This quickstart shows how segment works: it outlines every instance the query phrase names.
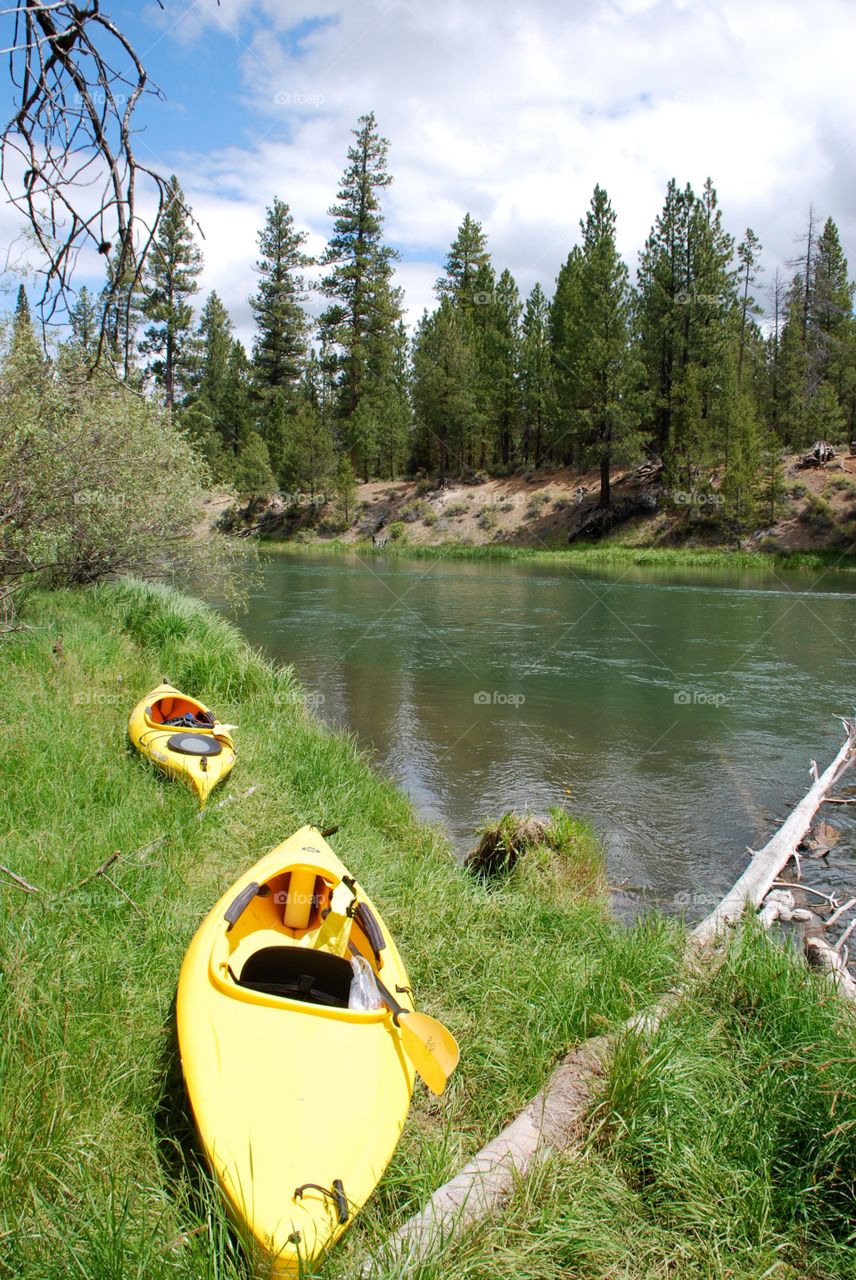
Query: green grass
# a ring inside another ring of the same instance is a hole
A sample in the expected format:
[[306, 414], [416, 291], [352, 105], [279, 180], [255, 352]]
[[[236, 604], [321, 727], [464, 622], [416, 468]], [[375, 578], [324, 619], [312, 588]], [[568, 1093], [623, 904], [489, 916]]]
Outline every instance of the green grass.
[[[440, 834], [416, 821], [406, 798], [377, 776], [349, 739], [320, 727], [306, 711], [296, 679], [250, 651], [233, 628], [203, 606], [166, 589], [131, 583], [33, 599], [27, 618], [32, 630], [10, 637], [0, 651], [0, 859], [42, 890], [29, 896], [0, 876], [0, 1277], [4, 1280], [225, 1280], [248, 1276], [196, 1157], [176, 1059], [172, 1000], [183, 953], [205, 911], [241, 871], [304, 821], [341, 825], [332, 843], [379, 904], [400, 945], [420, 1007], [446, 1021], [462, 1043], [462, 1064], [441, 1101], [419, 1085], [403, 1139], [374, 1199], [318, 1274], [346, 1280], [367, 1251], [379, 1256], [386, 1236], [535, 1094], [564, 1048], [618, 1024], [675, 981], [683, 938], [677, 926], [653, 916], [629, 930], [612, 922], [592, 882], [600, 867], [596, 838], [583, 822], [554, 819], [557, 852], [535, 851], [493, 885], [479, 882], [455, 865]], [[432, 1280], [579, 1276], [848, 1276], [842, 1216], [852, 1211], [852, 1024], [846, 1045], [840, 1006], [800, 963], [751, 938], [709, 986], [700, 989], [650, 1045], [627, 1041], [620, 1049], [585, 1158], [553, 1161], [520, 1188], [503, 1223], [486, 1227], [413, 1275]], [[238, 728], [239, 764], [212, 801], [231, 795], [233, 802], [198, 819], [194, 798], [131, 751], [125, 738], [128, 710], [162, 675], [201, 695]], [[776, 1137], [788, 1139], [777, 1164], [774, 1142], [760, 1143], [759, 1118], [767, 1107]], [[103, 877], [79, 884], [116, 849], [123, 854]], [[797, 1106], [805, 1107], [804, 1141], [795, 1132]], [[376, 1272], [381, 1280], [400, 1274], [392, 1263]]]
[[696, 568], [731, 570], [754, 569], [764, 571], [856, 571], [856, 555], [830, 550], [786, 554], [771, 552], [750, 552], [726, 549], [627, 546], [610, 542], [586, 544], [551, 549], [520, 547], [494, 543], [462, 546], [454, 543], [398, 546], [389, 543], [381, 549], [365, 543], [353, 544], [338, 540], [298, 545], [287, 541], [265, 540], [261, 543], [265, 549], [285, 554], [310, 552], [369, 555], [393, 555], [416, 559], [441, 559], [472, 561], [515, 561], [569, 566], [573, 568], [635, 566], [678, 570]]

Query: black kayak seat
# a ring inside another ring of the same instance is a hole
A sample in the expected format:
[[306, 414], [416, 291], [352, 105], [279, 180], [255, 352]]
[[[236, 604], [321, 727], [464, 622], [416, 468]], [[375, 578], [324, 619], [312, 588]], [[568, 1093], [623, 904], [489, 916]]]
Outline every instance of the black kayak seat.
[[195, 756], [216, 756], [222, 752], [222, 745], [217, 739], [207, 735], [184, 733], [179, 733], [171, 736], [167, 742], [167, 747], [175, 752]]
[[334, 954], [296, 946], [272, 946], [259, 949], [248, 957], [237, 980], [239, 986], [308, 1003], [347, 1008], [353, 971], [349, 961]]

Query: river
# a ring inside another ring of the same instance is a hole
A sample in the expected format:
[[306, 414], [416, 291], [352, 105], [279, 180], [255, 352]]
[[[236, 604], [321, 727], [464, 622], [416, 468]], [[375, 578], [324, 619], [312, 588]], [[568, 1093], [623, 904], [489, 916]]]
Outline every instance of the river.
[[[459, 853], [472, 845], [475, 827], [513, 807], [541, 812], [558, 803], [590, 819], [605, 841], [611, 882], [693, 917], [702, 915], [745, 865], [745, 847], [758, 847], [809, 784], [809, 758], [828, 764], [843, 738], [836, 714], [852, 712], [856, 698], [856, 578], [852, 575], [627, 568], [583, 571], [560, 564], [435, 560], [263, 552], [260, 581], [239, 624], [249, 639], [280, 661], [294, 663], [320, 716], [355, 733], [383, 771], [407, 791], [421, 815], [444, 825]], [[810, 863], [812, 882], [845, 888], [856, 885], [856, 821], [841, 807], [825, 811], [843, 834], [827, 865]]]

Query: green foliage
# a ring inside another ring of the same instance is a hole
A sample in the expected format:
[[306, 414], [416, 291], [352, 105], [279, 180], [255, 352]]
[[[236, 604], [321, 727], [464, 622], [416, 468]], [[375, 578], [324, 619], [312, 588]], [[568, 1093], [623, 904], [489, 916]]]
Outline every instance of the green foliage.
[[639, 379], [631, 345], [631, 298], [627, 268], [617, 252], [615, 237], [616, 218], [605, 190], [596, 186], [587, 218], [581, 224], [583, 242], [579, 251], [572, 252], [558, 286], [552, 323], [558, 341], [554, 356], [560, 371], [560, 402], [577, 448], [577, 458], [600, 467], [600, 505], [608, 508], [611, 502], [610, 473], [615, 458], [630, 459], [641, 450], [638, 411], [632, 392]]
[[333, 485], [338, 510], [346, 525], [351, 521], [353, 513], [357, 489], [357, 478], [350, 458], [346, 455], [342, 455], [339, 460], [335, 474]]
[[321, 291], [331, 302], [318, 321], [335, 387], [336, 409], [343, 439], [366, 480], [384, 462], [391, 475], [402, 460], [408, 420], [401, 291], [391, 282], [397, 253], [382, 242], [383, 218], [379, 196], [393, 181], [386, 167], [389, 143], [380, 135], [373, 112], [359, 118], [335, 205], [329, 211], [334, 221], [333, 233], [321, 261], [329, 270], [321, 282]]
[[307, 234], [297, 230], [288, 205], [276, 196], [266, 211], [266, 221], [258, 236], [259, 258], [254, 266], [259, 278], [257, 292], [249, 299], [258, 330], [253, 346], [253, 363], [258, 386], [265, 391], [286, 392], [294, 389], [302, 374], [307, 344], [308, 322], [302, 307], [306, 295], [302, 269], [310, 262], [302, 250]]
[[834, 511], [829, 501], [817, 494], [811, 494], [799, 514], [799, 520], [817, 533], [825, 533], [831, 530], [834, 525]]
[[85, 378], [86, 369], [66, 362], [60, 371], [51, 370], [42, 358], [27, 317], [17, 316], [10, 346], [0, 368], [0, 592], [28, 584], [57, 585], [89, 583], [124, 571], [157, 577], [198, 571], [215, 577], [223, 569], [225, 546], [214, 534], [204, 544], [196, 533], [210, 476], [183, 433], [171, 424], [157, 405], [146, 401], [104, 373]]
[[271, 466], [270, 455], [266, 443], [256, 431], [250, 431], [242, 444], [233, 468], [234, 486], [239, 496], [245, 499], [270, 496], [276, 490], [276, 480]]

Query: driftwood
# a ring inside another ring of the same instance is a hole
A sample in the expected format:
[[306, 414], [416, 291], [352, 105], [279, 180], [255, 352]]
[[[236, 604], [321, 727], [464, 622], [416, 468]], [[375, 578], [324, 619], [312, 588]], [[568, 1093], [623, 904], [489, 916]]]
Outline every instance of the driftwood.
[[[386, 1253], [395, 1259], [401, 1274], [476, 1222], [500, 1212], [519, 1179], [550, 1151], [570, 1147], [584, 1132], [584, 1122], [613, 1037], [600, 1037], [585, 1042], [563, 1058], [542, 1090], [515, 1119], [451, 1180], [438, 1189], [421, 1211], [410, 1218], [388, 1241]], [[687, 959], [693, 966], [700, 950], [713, 944], [728, 926], [738, 920], [747, 906], [760, 907], [787, 863], [798, 856], [796, 852], [825, 796], [853, 761], [856, 744], [856, 725], [845, 720], [847, 739], [831, 765], [819, 777], [815, 767], [812, 787], [767, 844], [753, 856], [751, 864], [712, 913], [693, 931], [694, 951]], [[631, 1018], [622, 1029], [653, 1032], [683, 993], [679, 990], [668, 994], [658, 1005]], [[833, 951], [852, 984], [841, 954], [827, 944], [819, 952]], [[783, 914], [781, 910], [768, 912], [762, 919], [766, 925]], [[369, 1262], [362, 1270], [363, 1276], [372, 1276], [375, 1266]], [[833, 962], [823, 959], [824, 967], [829, 968]], [[845, 980], [838, 983], [846, 995]]]

